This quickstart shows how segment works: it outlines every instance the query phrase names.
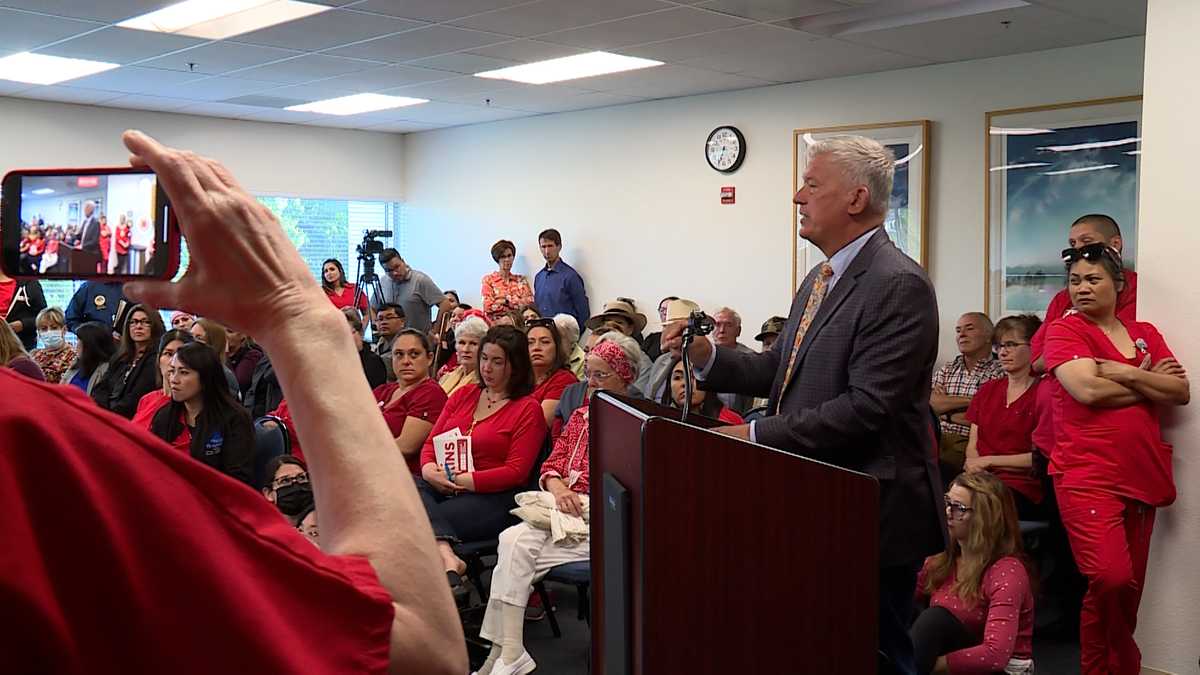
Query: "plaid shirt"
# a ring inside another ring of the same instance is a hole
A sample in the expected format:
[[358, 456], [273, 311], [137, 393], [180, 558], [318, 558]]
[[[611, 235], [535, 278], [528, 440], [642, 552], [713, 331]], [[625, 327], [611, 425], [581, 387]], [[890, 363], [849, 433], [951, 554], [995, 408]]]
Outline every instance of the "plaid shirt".
[[[997, 359], [993, 356], [979, 363], [973, 371], [968, 371], [965, 359], [960, 353], [954, 360], [944, 365], [934, 373], [932, 380], [933, 388], [942, 387], [946, 395], [958, 397], [973, 397], [983, 383], [1007, 376]], [[942, 432], [968, 436], [970, 429], [968, 425], [946, 422], [942, 422]]]

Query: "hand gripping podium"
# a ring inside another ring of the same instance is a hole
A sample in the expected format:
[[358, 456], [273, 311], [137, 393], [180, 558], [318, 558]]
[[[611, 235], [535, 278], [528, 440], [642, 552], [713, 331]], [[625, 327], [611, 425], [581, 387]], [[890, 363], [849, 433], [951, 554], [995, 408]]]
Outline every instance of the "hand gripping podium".
[[592, 625], [592, 672], [598, 675], [757, 674], [872, 675], [877, 670], [878, 516], [878, 483], [869, 476], [711, 432], [717, 421], [697, 416], [680, 423], [680, 411], [600, 391], [590, 401]]

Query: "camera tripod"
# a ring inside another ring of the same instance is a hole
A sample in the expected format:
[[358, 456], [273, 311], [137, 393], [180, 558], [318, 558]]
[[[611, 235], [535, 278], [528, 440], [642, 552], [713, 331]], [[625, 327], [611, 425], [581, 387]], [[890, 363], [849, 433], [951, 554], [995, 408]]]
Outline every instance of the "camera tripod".
[[350, 306], [359, 308], [361, 299], [366, 297], [368, 301], [368, 307], [370, 307], [370, 298], [366, 296], [366, 290], [368, 283], [374, 293], [374, 297], [382, 304], [385, 300], [379, 277], [375, 272], [375, 254], [367, 252], [360, 252], [358, 259], [358, 271], [355, 286], [355, 293]]

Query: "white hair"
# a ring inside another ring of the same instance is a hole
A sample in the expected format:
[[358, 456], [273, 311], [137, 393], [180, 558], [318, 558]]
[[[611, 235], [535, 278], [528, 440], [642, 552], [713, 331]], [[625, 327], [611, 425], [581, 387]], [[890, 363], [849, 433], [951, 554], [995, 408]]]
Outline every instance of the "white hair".
[[617, 345], [623, 352], [630, 364], [634, 375], [635, 381], [640, 373], [640, 360], [641, 348], [635, 339], [616, 330], [606, 333], [597, 340], [596, 345], [605, 342], [611, 342]]
[[730, 314], [732, 319], [738, 326], [742, 326], [742, 319], [738, 313], [733, 309], [726, 306], [719, 309], [714, 316], [724, 313]]
[[579, 342], [580, 334], [580, 329], [577, 321], [573, 316], [563, 313], [554, 315], [553, 320], [557, 327], [561, 337], [564, 343], [567, 347], [571, 347]]
[[477, 316], [469, 316], [462, 320], [456, 327], [454, 332], [456, 341], [460, 339], [473, 337], [480, 340], [488, 332], [488, 327], [485, 321]]
[[841, 166], [848, 181], [854, 185], [867, 187], [870, 197], [869, 209], [873, 213], [879, 215], [887, 213], [893, 183], [895, 160], [893, 153], [876, 140], [860, 136], [847, 135], [832, 137], [820, 140], [810, 145], [808, 149], [809, 157], [813, 158], [819, 155], [828, 155]]

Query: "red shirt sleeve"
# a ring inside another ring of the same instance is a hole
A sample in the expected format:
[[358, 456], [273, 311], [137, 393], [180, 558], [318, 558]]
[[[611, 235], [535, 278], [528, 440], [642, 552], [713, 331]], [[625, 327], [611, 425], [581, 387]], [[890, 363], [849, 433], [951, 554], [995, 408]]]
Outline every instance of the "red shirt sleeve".
[[1047, 308], [1044, 321], [1031, 339], [1030, 345], [1032, 359], [1035, 361], [1043, 355], [1048, 326], [1062, 318], [1064, 313], [1071, 307], [1068, 290], [1064, 289], [1054, 295]]
[[987, 616], [983, 632], [983, 642], [979, 645], [949, 653], [946, 657], [949, 670], [956, 675], [985, 675], [1003, 671], [1013, 654], [1020, 626], [1020, 613], [1026, 597], [1029, 593], [1029, 582], [1027, 573], [1022, 565], [1014, 559], [1006, 558], [996, 562], [986, 574], [980, 593], [987, 599]]
[[744, 423], [744, 419], [739, 414], [727, 407], [723, 407], [718, 415], [718, 420], [728, 425], [740, 425]]
[[566, 388], [579, 382], [572, 372], [566, 369], [559, 369], [548, 378], [540, 388], [535, 393], [535, 397], [539, 403], [549, 400], [560, 400]]
[[1077, 358], [1092, 358], [1094, 350], [1088, 341], [1079, 322], [1083, 320], [1070, 317], [1052, 323], [1046, 333], [1044, 358], [1047, 372], [1051, 372], [1060, 365]]
[[430, 463], [434, 463], [436, 457], [433, 446], [433, 438], [457, 424], [454, 419], [459, 413], [467, 398], [471, 398], [473, 393], [478, 391], [478, 388], [462, 387], [449, 397], [422, 448], [420, 459], [420, 466]]
[[[171, 448], [115, 415], [89, 405], [78, 388], [38, 384], [0, 369], [0, 397], [29, 404], [0, 407], [0, 448], [19, 449], [39, 437], [38, 452], [0, 452], [0, 535], [7, 548], [0, 560], [0, 622], [7, 626], [6, 643], [22, 646], [5, 654], [5, 670], [13, 672], [85, 672], [103, 675], [138, 672], [289, 672], [315, 674], [386, 672], [394, 611], [391, 599], [365, 558], [328, 556], [310, 544], [259, 493]], [[321, 640], [312, 640], [314, 626], [322, 626]]]
[[476, 491], [483, 493], [499, 492], [518, 487], [528, 479], [534, 463], [545, 439], [547, 432], [544, 416], [539, 403], [530, 396], [513, 402], [517, 406], [514, 410], [512, 423], [512, 440], [503, 465], [473, 473]]
[[406, 415], [415, 419], [428, 422], [432, 424], [438, 420], [448, 398], [444, 391], [433, 380], [427, 380], [408, 394], [406, 404]]

